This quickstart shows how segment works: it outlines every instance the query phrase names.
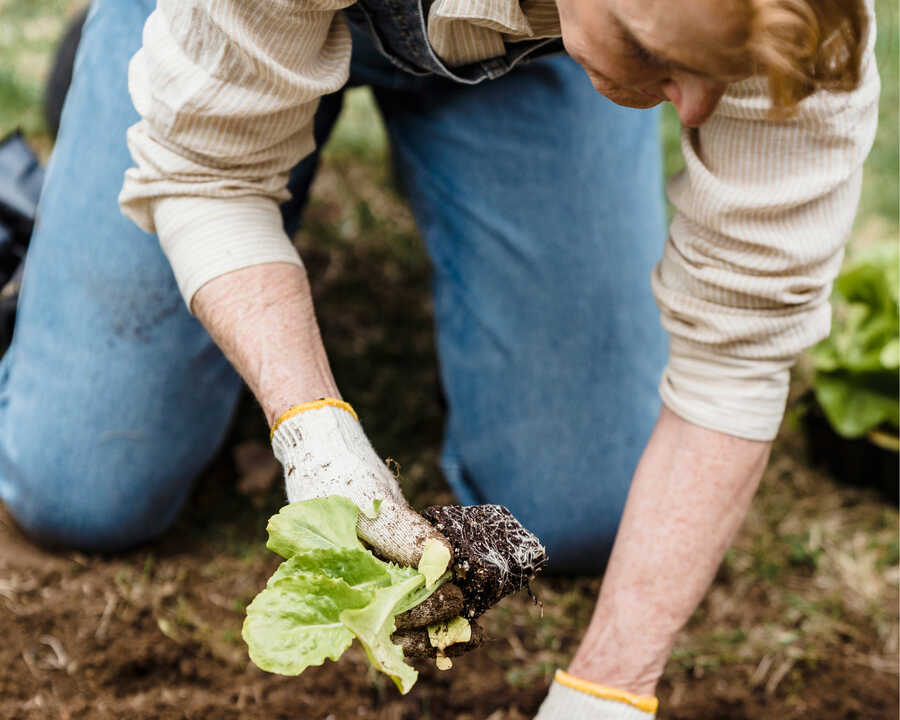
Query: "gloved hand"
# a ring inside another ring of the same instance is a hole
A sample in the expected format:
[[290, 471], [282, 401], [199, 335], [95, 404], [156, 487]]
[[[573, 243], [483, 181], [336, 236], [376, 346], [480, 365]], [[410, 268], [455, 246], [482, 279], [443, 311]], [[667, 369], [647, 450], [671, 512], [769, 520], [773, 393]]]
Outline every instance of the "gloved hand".
[[[272, 444], [275, 456], [283, 465], [288, 502], [293, 502], [332, 495], [341, 495], [353, 501], [360, 510], [357, 526], [358, 535], [382, 558], [417, 568], [427, 541], [437, 542], [446, 547], [449, 561], [452, 554], [449, 542], [431, 525], [409, 507], [392, 473], [375, 452], [364, 433], [353, 408], [343, 401], [327, 398], [289, 408], [272, 426]], [[370, 517], [374, 501], [382, 501], [374, 518]]]
[[654, 697], [638, 696], [628, 692], [582, 680], [562, 670], [557, 670], [553, 683], [534, 720], [654, 720], [659, 701]]
[[[343, 401], [327, 398], [289, 408], [272, 426], [272, 444], [275, 456], [283, 465], [288, 502], [293, 502], [332, 495], [341, 495], [353, 501], [361, 511], [358, 516], [357, 533], [379, 557], [417, 568], [427, 543], [436, 542], [446, 548], [448, 565], [452, 557], [452, 550], [447, 539], [408, 505], [393, 474], [375, 452], [364, 433], [354, 409]], [[457, 586], [447, 583], [422, 604], [398, 617], [395, 639], [409, 656], [435, 656], [435, 649], [430, 645], [425, 627], [430, 624], [447, 621], [463, 612], [463, 595]], [[481, 629], [473, 625], [472, 641], [448, 648], [448, 655], [454, 655], [481, 644]], [[370, 517], [374, 501], [381, 501], [375, 518]]]

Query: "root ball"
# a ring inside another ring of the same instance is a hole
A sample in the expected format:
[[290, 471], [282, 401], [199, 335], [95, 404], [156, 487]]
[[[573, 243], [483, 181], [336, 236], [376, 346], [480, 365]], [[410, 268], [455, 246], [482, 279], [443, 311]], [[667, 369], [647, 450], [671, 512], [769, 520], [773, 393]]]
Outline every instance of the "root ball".
[[521, 525], [508, 509], [500, 505], [478, 505], [474, 506], [435, 506], [427, 508], [422, 515], [452, 543], [454, 556], [453, 567], [454, 583], [459, 586], [465, 600], [464, 618], [477, 618], [504, 597], [525, 587], [548, 562], [546, 550], [534, 534]]

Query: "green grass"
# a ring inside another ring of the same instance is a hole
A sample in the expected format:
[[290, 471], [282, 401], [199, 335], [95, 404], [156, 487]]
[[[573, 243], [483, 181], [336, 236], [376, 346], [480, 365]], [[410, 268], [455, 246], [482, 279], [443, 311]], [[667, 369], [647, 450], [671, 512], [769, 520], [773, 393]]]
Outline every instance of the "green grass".
[[388, 159], [388, 142], [387, 133], [371, 92], [367, 87], [350, 89], [345, 94], [343, 109], [337, 125], [325, 150], [326, 156], [332, 158], [349, 158], [375, 165], [385, 165]]
[[[43, 82], [51, 61], [53, 48], [67, 21], [87, 0], [0, 0], [0, 137], [20, 126], [31, 137], [41, 137], [45, 132], [41, 109]], [[874, 147], [865, 166], [865, 177], [857, 226], [870, 225], [873, 219], [878, 220], [878, 235], [896, 235], [900, 224], [900, 210], [898, 206], [900, 167], [898, 159], [898, 106], [900, 102], [900, 46], [897, 4], [892, 0], [876, 0], [879, 31], [876, 48], [883, 87], [878, 131]], [[371, 165], [386, 165], [388, 158], [388, 143], [383, 124], [368, 90], [360, 88], [347, 92], [343, 112], [326, 150], [326, 155], [335, 158], [353, 158]], [[673, 108], [667, 104], [662, 112], [661, 139], [666, 177], [670, 176], [684, 167], [679, 145], [680, 126]]]
[[31, 137], [45, 134], [45, 129], [41, 107], [44, 83], [52, 61], [54, 49], [70, 17], [86, 4], [86, 0], [0, 0], [0, 137], [20, 127]]
[[879, 0], [876, 5], [877, 19], [879, 26], [876, 44], [876, 55], [882, 83], [878, 130], [873, 149], [866, 164], [859, 218], [878, 216], [887, 221], [889, 230], [896, 238], [900, 217], [898, 198], [900, 194], [900, 158], [898, 154], [898, 138], [900, 131], [898, 124], [898, 107], [900, 101], [900, 25], [896, 1]]
[[681, 127], [675, 108], [671, 103], [665, 103], [662, 108], [661, 119], [661, 140], [664, 172], [667, 179], [683, 169], [684, 163], [680, 145]]
[[7, 67], [0, 67], [0, 136], [4, 136], [19, 126], [28, 134], [32, 135], [43, 130], [43, 122], [40, 110], [41, 93], [38, 87], [30, 83], [23, 82]]

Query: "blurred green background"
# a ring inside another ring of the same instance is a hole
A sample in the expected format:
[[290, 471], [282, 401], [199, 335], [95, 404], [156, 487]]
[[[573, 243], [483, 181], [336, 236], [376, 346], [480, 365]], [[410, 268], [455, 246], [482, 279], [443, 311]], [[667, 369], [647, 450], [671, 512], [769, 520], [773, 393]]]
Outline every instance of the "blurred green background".
[[[32, 138], [44, 134], [44, 125], [40, 110], [43, 82], [49, 68], [51, 53], [67, 19], [86, 3], [82, 0], [0, 0], [0, 136], [19, 126]], [[879, 27], [876, 50], [883, 88], [878, 133], [874, 148], [866, 164], [865, 184], [857, 224], [871, 232], [896, 235], [900, 218], [898, 214], [898, 178], [900, 174], [898, 159], [898, 123], [900, 47], [898, 40], [898, 4], [891, 0], [876, 0]], [[345, 112], [329, 144], [330, 152], [341, 154], [352, 154], [373, 163], [385, 162], [387, 153], [386, 135], [369, 92], [363, 88], [350, 91]], [[663, 113], [662, 140], [667, 176], [677, 172], [682, 166], [678, 139], [680, 131], [678, 120], [671, 106], [666, 104]]]

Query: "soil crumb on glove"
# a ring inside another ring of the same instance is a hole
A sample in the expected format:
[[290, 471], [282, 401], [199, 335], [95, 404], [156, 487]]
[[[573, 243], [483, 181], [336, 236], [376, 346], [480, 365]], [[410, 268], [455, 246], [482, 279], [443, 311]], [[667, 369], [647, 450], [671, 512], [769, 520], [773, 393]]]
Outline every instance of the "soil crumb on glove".
[[500, 505], [479, 505], [475, 506], [434, 506], [428, 508], [421, 514], [451, 542], [454, 556], [453, 569], [454, 582], [461, 589], [465, 602], [464, 617], [477, 618], [504, 597], [525, 587], [548, 562], [546, 550], [534, 534], [521, 525], [508, 509]]

